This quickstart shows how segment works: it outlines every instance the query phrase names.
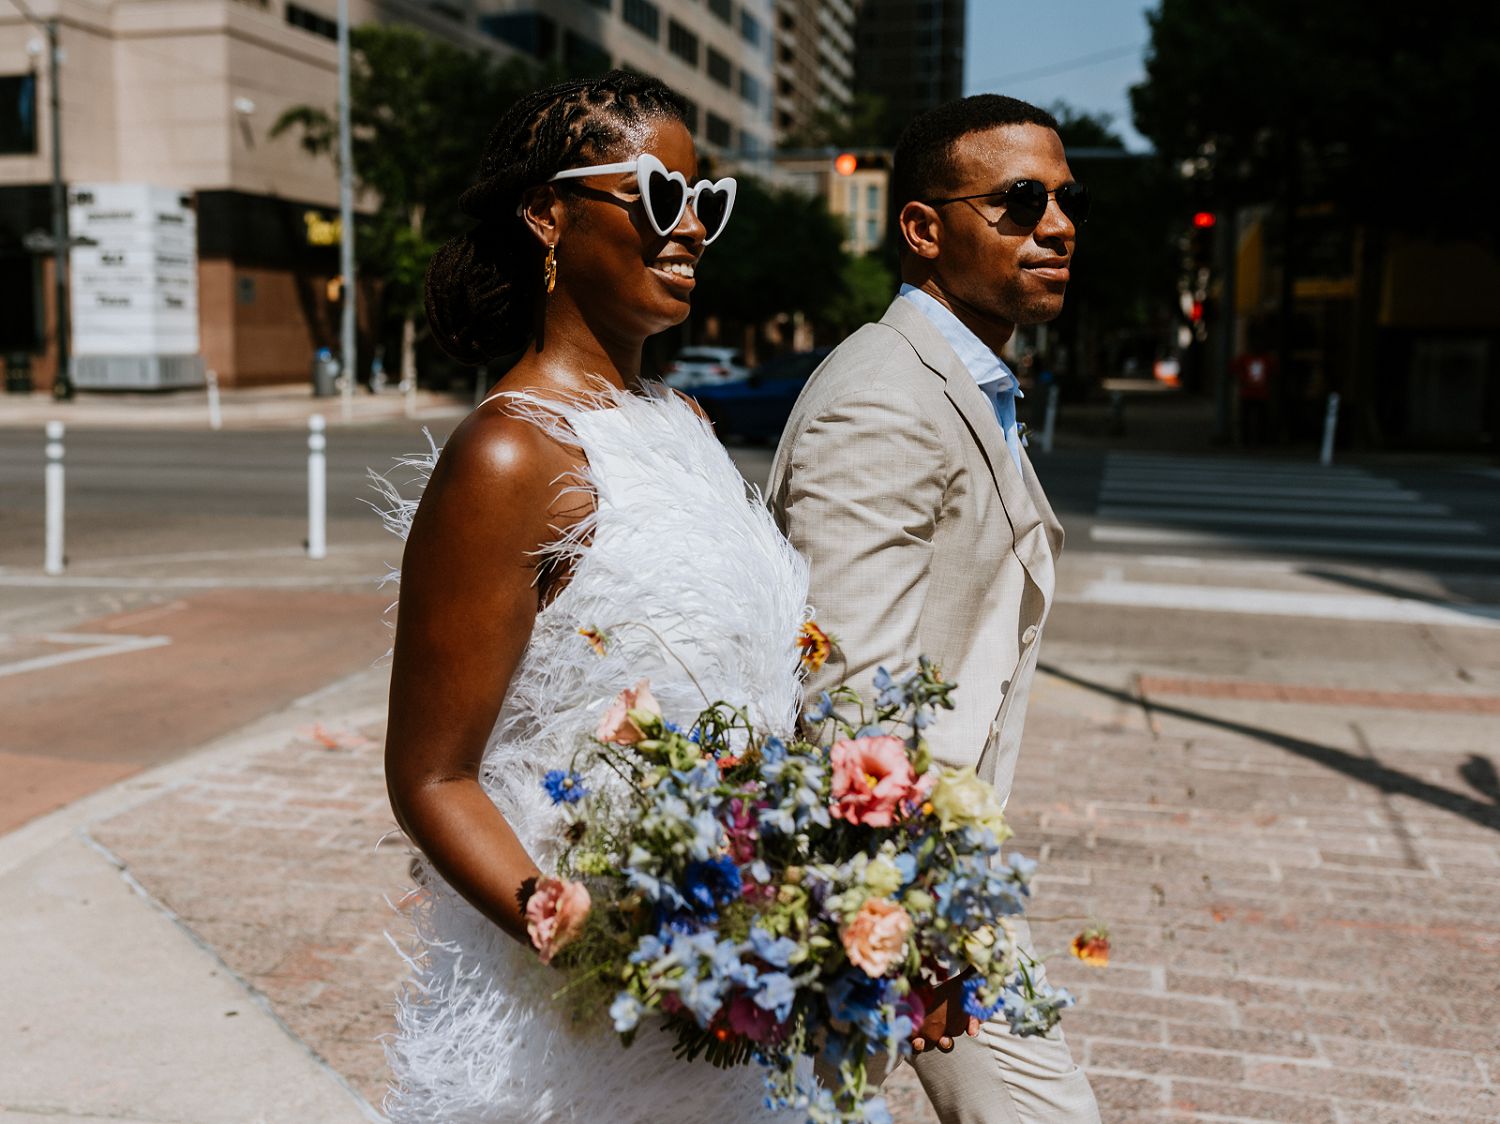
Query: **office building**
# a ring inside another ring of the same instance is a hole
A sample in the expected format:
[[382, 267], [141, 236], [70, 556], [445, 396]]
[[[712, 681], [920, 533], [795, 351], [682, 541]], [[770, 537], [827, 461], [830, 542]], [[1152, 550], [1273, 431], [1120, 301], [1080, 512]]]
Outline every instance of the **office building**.
[[962, 96], [966, 33], [965, 0], [861, 0], [857, 9], [855, 31], [856, 49], [855, 90], [880, 96], [886, 104], [887, 119], [894, 124], [904, 122], [927, 109]]
[[821, 120], [846, 115], [851, 105], [854, 90], [855, 12], [853, 0], [776, 0], [775, 61], [775, 131], [779, 145], [805, 138], [812, 127]]

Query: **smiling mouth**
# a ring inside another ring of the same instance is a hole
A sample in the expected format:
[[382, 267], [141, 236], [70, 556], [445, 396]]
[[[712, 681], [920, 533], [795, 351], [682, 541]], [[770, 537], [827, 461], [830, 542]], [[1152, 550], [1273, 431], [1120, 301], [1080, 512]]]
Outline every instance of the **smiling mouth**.
[[695, 266], [694, 262], [678, 259], [660, 259], [652, 263], [652, 268], [676, 278], [695, 280]]

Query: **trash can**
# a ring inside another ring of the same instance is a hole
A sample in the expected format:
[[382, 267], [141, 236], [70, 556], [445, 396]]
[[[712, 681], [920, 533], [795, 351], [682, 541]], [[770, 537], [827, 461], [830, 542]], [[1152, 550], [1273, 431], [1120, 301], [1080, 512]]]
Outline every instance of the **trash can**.
[[312, 376], [313, 392], [315, 397], [330, 397], [337, 393], [337, 382], [340, 364], [329, 348], [320, 348], [315, 353], [312, 365]]
[[11, 352], [5, 356], [5, 389], [8, 394], [29, 394], [34, 390], [31, 372], [31, 355], [24, 351]]

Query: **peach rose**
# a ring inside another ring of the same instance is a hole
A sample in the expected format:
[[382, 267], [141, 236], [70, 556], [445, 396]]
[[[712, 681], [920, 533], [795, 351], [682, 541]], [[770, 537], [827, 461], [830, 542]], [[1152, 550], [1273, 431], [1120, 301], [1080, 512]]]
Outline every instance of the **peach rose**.
[[555, 955], [578, 937], [584, 926], [591, 904], [590, 894], [583, 884], [550, 877], [541, 877], [526, 904], [527, 932], [543, 964], [549, 964]]
[[850, 961], [872, 978], [880, 978], [903, 956], [912, 921], [902, 906], [886, 898], [868, 898], [852, 921], [841, 929], [841, 940]]
[[651, 694], [648, 679], [641, 679], [632, 687], [622, 691], [611, 704], [596, 729], [595, 738], [601, 742], [625, 745], [633, 745], [645, 739], [645, 733], [631, 717], [631, 711], [641, 711], [660, 716], [660, 706]]
[[904, 742], [891, 734], [836, 741], [831, 748], [833, 815], [850, 823], [882, 828], [891, 826], [901, 801], [911, 795], [915, 778]]

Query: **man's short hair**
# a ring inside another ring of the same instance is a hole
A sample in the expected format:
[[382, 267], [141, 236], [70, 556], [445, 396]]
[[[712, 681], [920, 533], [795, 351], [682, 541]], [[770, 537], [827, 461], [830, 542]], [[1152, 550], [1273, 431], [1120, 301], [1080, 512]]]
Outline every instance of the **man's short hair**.
[[996, 94], [978, 94], [945, 103], [914, 118], [900, 136], [894, 153], [891, 192], [892, 215], [898, 215], [909, 201], [941, 197], [954, 189], [956, 176], [953, 154], [955, 142], [968, 134], [1004, 126], [1032, 124], [1058, 131], [1058, 121], [1046, 110], [1015, 98]]

